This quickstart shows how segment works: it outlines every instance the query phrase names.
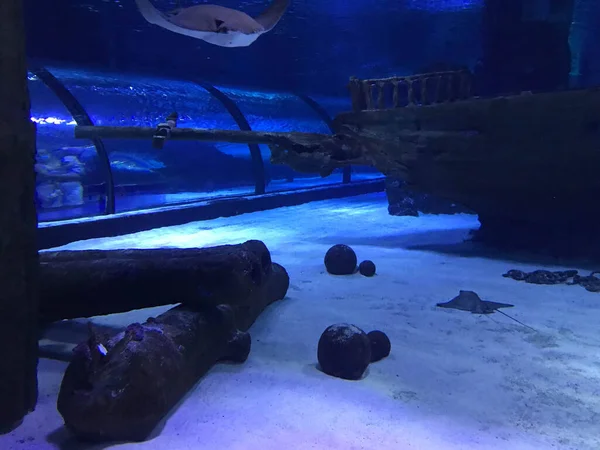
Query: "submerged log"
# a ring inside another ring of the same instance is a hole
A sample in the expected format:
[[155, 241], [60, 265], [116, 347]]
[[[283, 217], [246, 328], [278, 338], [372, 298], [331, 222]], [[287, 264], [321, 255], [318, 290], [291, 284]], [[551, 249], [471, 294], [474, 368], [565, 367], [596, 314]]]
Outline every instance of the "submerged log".
[[289, 278], [283, 266], [273, 263], [271, 272], [267, 273], [260, 287], [245, 306], [234, 307], [224, 305], [196, 310], [184, 305], [178, 306], [155, 318], [151, 318], [143, 324], [132, 324], [124, 331], [108, 339], [92, 332], [88, 341], [76, 347], [73, 360], [67, 368], [60, 389], [57, 406], [67, 428], [79, 439], [93, 441], [141, 441], [147, 439], [155, 428], [166, 415], [213, 365], [220, 361], [245, 362], [250, 350], [250, 335], [245, 332], [268, 305], [285, 297], [289, 283]]
[[41, 320], [46, 323], [69, 318], [88, 317], [129, 311], [135, 309], [180, 303], [194, 305], [243, 304], [252, 300], [254, 293], [260, 286], [271, 264], [270, 253], [262, 241], [248, 241], [242, 244], [190, 249], [156, 249], [98, 250], [47, 252], [41, 254], [41, 279], [40, 308]]
[[[336, 137], [324, 134], [293, 132], [270, 132], [235, 130], [215, 130], [207, 129], [175, 128], [170, 131], [169, 140], [185, 140], [255, 144], [268, 144], [271, 148], [272, 153], [271, 162], [275, 164], [287, 164], [297, 171], [305, 173], [319, 173], [323, 176], [329, 175], [335, 168], [352, 164], [361, 164], [360, 160], [351, 161], [342, 153], [337, 151], [336, 147], [342, 143], [336, 142]], [[95, 138], [112, 139], [152, 139], [156, 131], [156, 128], [144, 127], [86, 126], [75, 126], [75, 137], [79, 139], [91, 139]], [[333, 162], [329, 165], [328, 161], [332, 156], [329, 151], [342, 158], [344, 162]]]
[[[35, 408], [38, 394], [37, 388], [38, 304], [38, 257], [36, 241], [37, 219], [35, 204], [35, 125], [30, 119], [30, 102], [28, 90], [23, 15], [23, 2], [19, 0], [1, 0], [0, 5], [0, 265], [0, 434], [9, 431], [19, 424], [24, 416]], [[3, 447], [11, 445], [7, 442]]]

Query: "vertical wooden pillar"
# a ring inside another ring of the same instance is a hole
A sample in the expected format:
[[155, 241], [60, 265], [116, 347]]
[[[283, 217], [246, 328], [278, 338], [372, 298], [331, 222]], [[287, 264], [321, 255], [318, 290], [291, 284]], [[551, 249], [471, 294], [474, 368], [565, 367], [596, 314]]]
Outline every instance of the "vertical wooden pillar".
[[27, 78], [22, 0], [0, 0], [0, 7], [0, 432], [6, 432], [17, 426], [25, 415], [34, 409], [37, 401], [37, 370], [38, 314], [37, 291], [39, 265], [36, 241], [37, 221], [35, 203], [35, 126], [30, 120], [30, 108]]

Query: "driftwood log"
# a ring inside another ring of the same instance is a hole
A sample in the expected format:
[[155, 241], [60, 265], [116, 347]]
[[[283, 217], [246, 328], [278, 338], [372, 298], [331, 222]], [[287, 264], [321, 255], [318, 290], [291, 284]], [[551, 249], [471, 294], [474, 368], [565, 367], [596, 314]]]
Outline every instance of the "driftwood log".
[[269, 251], [262, 241], [253, 240], [241, 244], [189, 249], [156, 249], [98, 250], [47, 252], [41, 254], [41, 278], [40, 309], [42, 322], [47, 323], [63, 319], [85, 317], [130, 311], [136, 309], [180, 303], [195, 305], [242, 304], [252, 299], [252, 295], [261, 285], [262, 280], [271, 263]]
[[[347, 148], [350, 154], [340, 151], [339, 147], [347, 137], [342, 135], [336, 136], [325, 134], [294, 132], [271, 132], [232, 130], [215, 130], [207, 129], [175, 128], [170, 133], [169, 140], [185, 140], [255, 144], [268, 144], [272, 150], [271, 162], [275, 164], [285, 164], [302, 173], [318, 173], [324, 176], [329, 175], [335, 168], [355, 164], [368, 163], [368, 159], [361, 159], [360, 155], [353, 155], [351, 149]], [[156, 132], [156, 128], [144, 127], [86, 126], [76, 126], [74, 134], [77, 139], [91, 139], [95, 138], [112, 139], [151, 139]], [[351, 161], [352, 156], [359, 158]]]
[[23, 12], [23, 2], [19, 0], [1, 0], [0, 5], [0, 265], [0, 433], [13, 429], [27, 413], [34, 409], [37, 401], [37, 364], [38, 326], [37, 322], [38, 302], [37, 290], [38, 259], [36, 242], [37, 222], [35, 203], [35, 125], [30, 119], [30, 102], [28, 93]]
[[250, 335], [245, 332], [269, 304], [284, 297], [289, 285], [289, 278], [283, 266], [273, 263], [249, 301], [243, 306], [220, 305], [199, 310], [180, 305], [155, 318], [151, 318], [143, 324], [132, 324], [124, 331], [108, 339], [92, 332], [89, 340], [76, 347], [73, 359], [67, 368], [60, 389], [57, 406], [67, 428], [80, 440], [97, 441], [141, 441], [147, 439], [155, 428], [167, 414], [212, 366], [219, 361], [244, 362], [250, 352]]

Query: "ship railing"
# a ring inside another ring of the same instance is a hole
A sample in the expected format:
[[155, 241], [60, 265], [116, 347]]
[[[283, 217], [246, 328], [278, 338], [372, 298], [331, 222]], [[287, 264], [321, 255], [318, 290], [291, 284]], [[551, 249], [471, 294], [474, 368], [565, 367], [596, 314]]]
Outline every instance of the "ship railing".
[[371, 110], [377, 110], [435, 104], [472, 98], [472, 75], [470, 71], [464, 70], [435, 72], [376, 79], [359, 79], [355, 77], [350, 77], [349, 88], [354, 111]]

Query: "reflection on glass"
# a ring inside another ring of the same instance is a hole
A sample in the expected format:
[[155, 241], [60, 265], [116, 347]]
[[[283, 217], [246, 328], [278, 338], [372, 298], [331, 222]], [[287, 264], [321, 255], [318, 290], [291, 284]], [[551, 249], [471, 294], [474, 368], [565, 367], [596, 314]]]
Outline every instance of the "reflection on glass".
[[74, 120], [65, 107], [44, 83], [29, 73], [28, 80], [31, 103], [31, 119], [37, 126], [36, 181], [36, 199], [39, 222], [45, 222], [105, 214], [105, 181], [103, 172], [99, 169], [98, 158], [95, 147], [87, 140], [78, 140], [73, 137]]
[[347, 112], [352, 110], [352, 105], [349, 93], [347, 97], [330, 97], [315, 95], [309, 96], [320, 105], [328, 114], [332, 120], [337, 115], [343, 112]]
[[49, 67], [47, 68], [71, 91], [87, 111], [95, 125], [114, 126], [143, 126], [154, 127], [161, 122], [173, 111], [177, 111], [179, 115], [179, 126], [186, 127], [228, 129], [237, 129], [236, 123], [222, 105], [200, 86], [191, 82], [153, 77], [124, 74], [117, 74]]
[[[297, 96], [285, 93], [275, 93], [247, 91], [237, 89], [218, 87], [221, 91], [234, 100], [248, 121], [253, 131], [265, 131], [286, 132], [293, 131], [329, 134], [330, 131], [326, 123], [322, 121], [316, 112]], [[337, 170], [329, 176], [324, 178], [314, 174], [306, 174], [297, 172], [284, 165], [273, 165], [269, 162], [270, 152], [266, 145], [260, 145], [261, 151], [265, 163], [266, 191], [275, 191], [306, 188], [315, 186], [342, 183], [342, 170]]]
[[254, 193], [254, 178], [247, 145], [242, 155], [230, 155], [222, 152], [218, 146], [228, 148], [225, 144], [205, 142], [183, 141], [168, 141], [162, 150], [155, 149], [149, 142], [125, 140], [107, 140], [106, 143], [115, 182], [116, 208], [118, 212], [130, 211], [161, 206], [190, 203], [213, 198], [237, 195], [246, 195]]
[[[188, 141], [168, 141], [161, 150], [153, 148], [150, 141], [105, 139], [104, 142], [108, 152], [115, 184], [115, 204], [117, 212], [121, 212], [198, 201], [209, 198], [253, 193], [255, 184], [248, 146]], [[143, 126], [154, 127], [174, 111], [179, 114], [179, 127], [230, 129], [239, 128], [224, 106], [200, 86], [190, 82], [142, 76], [118, 75], [53, 68], [52, 72], [80, 101], [96, 125], [115, 126]]]

